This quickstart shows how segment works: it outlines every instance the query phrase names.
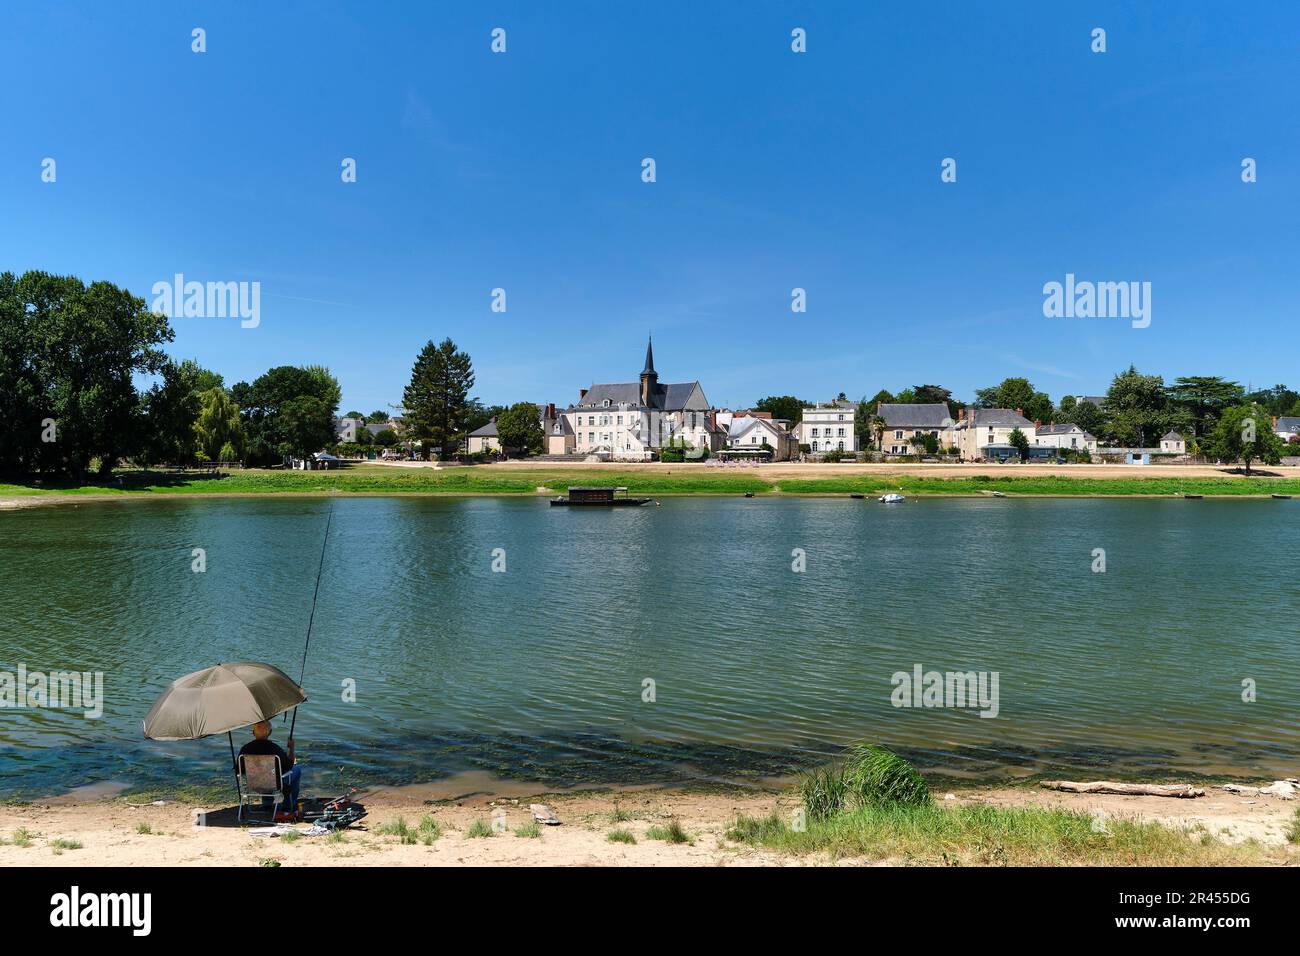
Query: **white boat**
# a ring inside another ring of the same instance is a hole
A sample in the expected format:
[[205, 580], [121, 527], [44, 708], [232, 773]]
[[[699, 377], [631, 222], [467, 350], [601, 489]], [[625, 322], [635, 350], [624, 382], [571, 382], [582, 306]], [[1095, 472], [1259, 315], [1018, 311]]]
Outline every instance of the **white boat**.
[[896, 503], [903, 502], [907, 499], [902, 495], [897, 493], [889, 493], [880, 497], [879, 501], [883, 503]]

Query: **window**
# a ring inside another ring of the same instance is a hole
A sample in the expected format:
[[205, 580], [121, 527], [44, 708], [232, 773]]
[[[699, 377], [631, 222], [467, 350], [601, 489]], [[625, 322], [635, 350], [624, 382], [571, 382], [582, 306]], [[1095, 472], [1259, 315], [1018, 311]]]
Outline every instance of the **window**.
[[618, 414], [617, 419], [617, 424], [621, 426], [623, 423], [623, 416]]
[[595, 443], [595, 433], [589, 432], [588, 435], [588, 443]]
[[902, 429], [895, 431], [894, 436], [895, 440], [902, 440], [904, 436]]
[[844, 415], [840, 413], [837, 417], [837, 421], [844, 421]]
[[[845, 434], [845, 429], [840, 427], [837, 431], [837, 436], [842, 438]], [[842, 442], [841, 445], [842, 448]]]
[[815, 427], [812, 430], [812, 437], [816, 439], [819, 435], [819, 429]]
[[842, 441], [838, 442], [838, 449], [841, 451], [845, 450], [844, 449], [844, 443], [845, 442]]

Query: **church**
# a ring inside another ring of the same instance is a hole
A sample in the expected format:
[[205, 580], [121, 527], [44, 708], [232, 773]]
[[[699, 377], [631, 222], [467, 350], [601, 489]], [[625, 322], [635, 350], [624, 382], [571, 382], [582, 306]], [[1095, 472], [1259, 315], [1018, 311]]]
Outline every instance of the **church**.
[[662, 384], [655, 368], [652, 341], [647, 344], [645, 363], [637, 382], [594, 384], [580, 392], [578, 401], [564, 411], [575, 436], [575, 452], [615, 460], [654, 460], [664, 445], [685, 443], [689, 450], [716, 452], [725, 440], [725, 434], [717, 429], [713, 412], [699, 382]]

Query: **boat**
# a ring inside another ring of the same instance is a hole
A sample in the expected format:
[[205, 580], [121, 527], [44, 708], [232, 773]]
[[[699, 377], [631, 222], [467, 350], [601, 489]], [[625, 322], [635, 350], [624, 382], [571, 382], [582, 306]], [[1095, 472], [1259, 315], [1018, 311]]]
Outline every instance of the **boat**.
[[858, 499], [860, 500], [865, 498], [865, 495], [861, 493], [850, 493], [850, 499]]
[[1184, 499], [1193, 500], [1198, 500], [1203, 498], [1204, 496], [1200, 494], [1183, 494]]
[[1291, 495], [1277, 494], [1272, 494], [1271, 498], [1275, 499], [1284, 500], [1289, 500], [1293, 497]]
[[989, 491], [990, 496], [998, 498], [1004, 498], [1008, 496], [1005, 493], [998, 491]]
[[883, 503], [898, 503], [903, 502], [907, 499], [902, 495], [897, 493], [889, 493], [880, 497], [878, 500]]
[[624, 506], [640, 506], [650, 503], [651, 498], [633, 497], [629, 496], [627, 487], [600, 487], [572, 486], [567, 489], [567, 496], [553, 498], [549, 503], [553, 506], [603, 506], [607, 507]]

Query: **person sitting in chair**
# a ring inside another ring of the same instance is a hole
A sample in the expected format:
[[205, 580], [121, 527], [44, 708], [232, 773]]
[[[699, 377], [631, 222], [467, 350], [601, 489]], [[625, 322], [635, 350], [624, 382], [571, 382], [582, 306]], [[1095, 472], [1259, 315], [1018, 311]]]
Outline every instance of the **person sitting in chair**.
[[[261, 721], [253, 725], [252, 729], [255, 739], [243, 745], [239, 752], [239, 757], [250, 755], [274, 755], [279, 758], [281, 771], [280, 790], [288, 796], [288, 812], [296, 813], [300, 786], [301, 768], [295, 765], [295, 739], [291, 737], [287, 740], [288, 749], [287, 753], [270, 739], [272, 728], [270, 721]], [[239, 771], [239, 763], [237, 758], [235, 770]], [[264, 799], [263, 804], [265, 809], [269, 809]]]

